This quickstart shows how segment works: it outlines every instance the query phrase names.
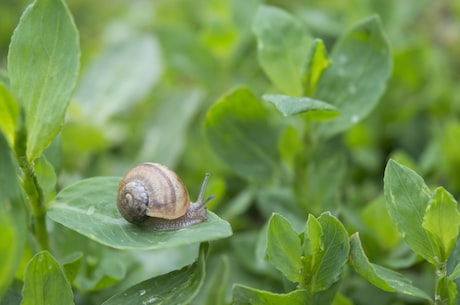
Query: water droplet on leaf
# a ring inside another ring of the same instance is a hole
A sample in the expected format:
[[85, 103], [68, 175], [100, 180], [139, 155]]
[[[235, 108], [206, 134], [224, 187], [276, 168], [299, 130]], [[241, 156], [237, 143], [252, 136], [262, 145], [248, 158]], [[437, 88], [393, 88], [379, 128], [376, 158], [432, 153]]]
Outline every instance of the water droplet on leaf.
[[96, 207], [93, 206], [89, 207], [87, 211], [87, 215], [89, 216], [93, 214], [94, 214], [95, 210], [95, 208]]

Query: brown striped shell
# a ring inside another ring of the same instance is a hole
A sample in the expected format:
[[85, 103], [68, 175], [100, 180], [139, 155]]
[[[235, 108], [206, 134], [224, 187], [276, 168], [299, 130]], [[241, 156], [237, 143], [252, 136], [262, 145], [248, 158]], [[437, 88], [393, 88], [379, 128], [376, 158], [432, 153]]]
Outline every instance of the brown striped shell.
[[205, 204], [215, 197], [213, 195], [203, 200], [204, 191], [209, 177], [209, 173], [206, 174], [202, 184], [196, 203], [191, 203], [189, 198], [188, 191], [179, 177], [170, 169], [162, 164], [154, 163], [144, 163], [130, 170], [119, 184], [117, 199], [117, 206], [120, 213], [126, 220], [132, 223], [145, 225], [155, 230], [177, 230], [191, 225], [200, 223], [206, 220], [206, 209]]
[[122, 216], [131, 223], [142, 223], [149, 217], [153, 217], [167, 219], [175, 219], [184, 215], [190, 207], [190, 201], [188, 191], [179, 177], [170, 169], [162, 164], [154, 163], [145, 163], [131, 169], [126, 175], [119, 185], [117, 201], [117, 206]]

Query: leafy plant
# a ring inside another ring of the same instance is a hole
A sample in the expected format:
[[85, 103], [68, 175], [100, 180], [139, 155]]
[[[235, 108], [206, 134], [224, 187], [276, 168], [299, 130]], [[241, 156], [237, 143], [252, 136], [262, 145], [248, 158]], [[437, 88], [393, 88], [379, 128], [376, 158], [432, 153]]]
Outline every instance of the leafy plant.
[[[110, 9], [97, 3], [68, 1], [74, 17], [63, 0], [35, 0], [23, 13], [9, 43], [7, 68], [0, 73], [0, 291], [1, 304], [367, 304], [458, 304], [458, 283], [460, 276], [458, 191], [457, 156], [454, 82], [443, 74], [457, 62], [431, 49], [433, 36], [440, 45], [456, 45], [432, 28], [411, 39], [399, 33], [410, 24], [419, 25], [422, 13], [443, 22], [453, 4], [391, 3], [334, 1], [332, 6], [320, 1], [263, 4], [257, 0], [207, 1], [196, 4], [185, 0], [145, 3], [141, 10], [135, 5], [114, 3]], [[116, 208], [117, 189], [123, 173], [135, 164], [148, 161], [162, 162], [176, 168], [190, 189], [197, 189], [204, 170], [213, 173], [209, 186], [218, 198], [208, 206], [207, 221], [180, 230], [157, 232], [125, 222]], [[90, 7], [100, 18], [118, 9], [126, 14], [124, 22], [112, 24], [104, 30], [84, 22]], [[108, 39], [105, 43], [92, 37], [103, 31]], [[417, 103], [402, 102], [414, 95]], [[425, 66], [428, 57], [434, 64]]]

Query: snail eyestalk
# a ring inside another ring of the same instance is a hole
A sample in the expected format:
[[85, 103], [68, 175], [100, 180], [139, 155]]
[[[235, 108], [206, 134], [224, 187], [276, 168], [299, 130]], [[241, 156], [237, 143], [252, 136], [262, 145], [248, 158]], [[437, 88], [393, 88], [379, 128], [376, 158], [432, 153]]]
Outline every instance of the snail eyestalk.
[[198, 206], [199, 208], [203, 207], [211, 200], [215, 198], [215, 196], [214, 194], [210, 196], [205, 200], [203, 202], [203, 198], [204, 194], [210, 175], [210, 173], [206, 173], [201, 187], [200, 192], [197, 199], [196, 204], [200, 205]]

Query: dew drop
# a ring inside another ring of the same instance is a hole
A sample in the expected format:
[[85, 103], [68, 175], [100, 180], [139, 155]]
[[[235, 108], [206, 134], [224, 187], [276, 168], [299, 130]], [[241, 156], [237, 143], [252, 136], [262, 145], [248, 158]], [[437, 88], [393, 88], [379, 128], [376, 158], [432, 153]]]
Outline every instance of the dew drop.
[[146, 291], [147, 290], [140, 290], [139, 293], [140, 297], [141, 296], [145, 295]]
[[160, 303], [161, 302], [161, 298], [156, 297], [154, 296], [155, 297], [150, 297], [150, 298], [142, 302], [143, 305], [156, 304]]
[[95, 210], [95, 208], [96, 207], [93, 206], [89, 207], [87, 211], [87, 215], [89, 216], [93, 214], [94, 214]]
[[357, 115], [353, 115], [351, 118], [351, 122], [353, 123], [357, 123], [359, 120], [359, 116]]

